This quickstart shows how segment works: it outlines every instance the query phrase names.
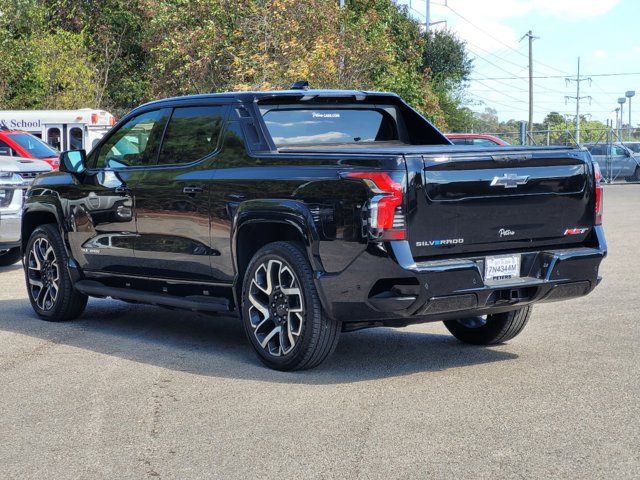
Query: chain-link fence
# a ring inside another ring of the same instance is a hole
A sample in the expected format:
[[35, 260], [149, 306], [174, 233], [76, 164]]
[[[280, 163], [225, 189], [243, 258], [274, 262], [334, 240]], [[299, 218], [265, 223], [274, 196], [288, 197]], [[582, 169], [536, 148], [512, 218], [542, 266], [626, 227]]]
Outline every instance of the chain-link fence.
[[598, 164], [607, 183], [618, 182], [640, 182], [640, 128], [630, 129], [620, 129], [606, 128], [594, 130], [581, 130], [579, 145], [577, 141], [575, 130], [546, 130], [534, 131], [521, 136], [519, 132], [507, 132], [487, 133], [498, 137], [513, 145], [531, 145], [542, 146], [546, 145], [571, 146], [580, 146], [589, 150], [594, 161]]

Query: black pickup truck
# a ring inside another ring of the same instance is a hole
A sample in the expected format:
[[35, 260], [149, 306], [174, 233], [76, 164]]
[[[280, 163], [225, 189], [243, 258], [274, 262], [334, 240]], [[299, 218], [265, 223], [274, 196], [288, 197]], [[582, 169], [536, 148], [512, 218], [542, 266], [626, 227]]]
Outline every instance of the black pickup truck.
[[60, 171], [38, 176], [26, 195], [22, 225], [23, 258], [29, 297], [35, 312], [45, 320], [69, 320], [81, 315], [89, 297], [112, 298], [200, 312], [239, 316], [261, 361], [280, 370], [313, 368], [334, 350], [340, 332], [378, 326], [399, 327], [418, 322], [443, 321], [452, 334], [464, 342], [487, 345], [507, 341], [523, 330], [534, 304], [587, 295], [599, 283], [598, 268], [607, 251], [602, 226], [602, 187], [588, 151], [564, 148], [453, 146], [436, 128], [394, 94], [358, 91], [294, 89], [286, 91], [209, 94], [167, 99], [143, 105], [125, 116], [87, 156], [82, 150], [62, 153]]

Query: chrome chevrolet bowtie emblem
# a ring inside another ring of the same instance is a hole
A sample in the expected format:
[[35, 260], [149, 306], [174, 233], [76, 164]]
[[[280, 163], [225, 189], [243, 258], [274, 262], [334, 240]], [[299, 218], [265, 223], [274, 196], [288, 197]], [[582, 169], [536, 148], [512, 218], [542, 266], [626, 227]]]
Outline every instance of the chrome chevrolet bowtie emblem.
[[526, 184], [530, 176], [519, 176], [516, 174], [505, 174], [501, 177], [495, 176], [489, 185], [494, 186], [501, 186], [505, 188], [517, 188], [517, 186]]

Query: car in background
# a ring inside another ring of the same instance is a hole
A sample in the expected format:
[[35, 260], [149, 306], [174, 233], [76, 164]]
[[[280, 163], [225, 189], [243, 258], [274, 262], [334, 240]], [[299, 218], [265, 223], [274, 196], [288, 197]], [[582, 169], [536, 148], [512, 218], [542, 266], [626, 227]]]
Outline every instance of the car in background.
[[450, 133], [445, 135], [453, 144], [458, 145], [481, 146], [508, 146], [509, 143], [493, 135], [468, 133]]
[[616, 143], [586, 143], [582, 145], [591, 153], [593, 161], [597, 163], [606, 181], [611, 181], [619, 178], [623, 178], [629, 182], [635, 182], [640, 181], [640, 155], [633, 152], [626, 144]]
[[59, 151], [55, 149], [43, 141], [28, 132], [20, 130], [12, 130], [0, 127], [0, 155], [18, 157], [37, 160], [41, 160], [49, 164], [52, 168], [57, 170], [59, 165]]
[[0, 156], [0, 266], [7, 266], [17, 262], [20, 258], [21, 224], [23, 201], [24, 193], [35, 177], [41, 173], [49, 172], [53, 169], [49, 164], [43, 161], [13, 156]]

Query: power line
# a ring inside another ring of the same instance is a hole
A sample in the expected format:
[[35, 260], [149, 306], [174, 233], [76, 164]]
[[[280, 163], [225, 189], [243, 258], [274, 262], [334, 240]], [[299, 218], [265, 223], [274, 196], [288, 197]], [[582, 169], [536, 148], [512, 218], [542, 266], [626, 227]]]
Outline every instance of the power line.
[[[640, 72], [620, 72], [618, 73], [608, 73], [590, 74], [589, 77], [600, 77], [623, 76], [631, 76], [640, 75]], [[529, 77], [523, 76], [515, 76], [511, 77], [489, 77], [471, 78], [468, 80], [481, 80], [485, 81], [489, 80], [493, 81], [504, 80], [527, 79]], [[533, 78], [536, 79], [566, 78], [566, 75], [557, 75], [535, 76], [534, 74]]]
[[[526, 58], [528, 56], [517, 49], [511, 46], [506, 43], [483, 29], [471, 21], [448, 5], [444, 6], [450, 10], [450, 11], [463, 20], [478, 30], [502, 45], [511, 50]], [[552, 66], [539, 61], [535, 63], [537, 63], [551, 69], [561, 73], [567, 74], [567, 72]]]

